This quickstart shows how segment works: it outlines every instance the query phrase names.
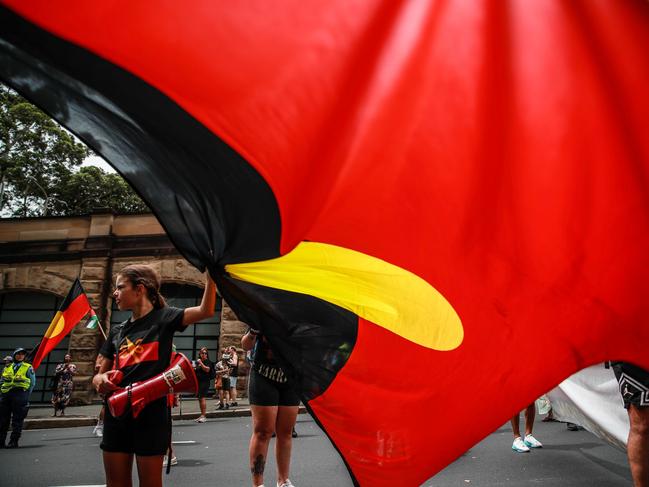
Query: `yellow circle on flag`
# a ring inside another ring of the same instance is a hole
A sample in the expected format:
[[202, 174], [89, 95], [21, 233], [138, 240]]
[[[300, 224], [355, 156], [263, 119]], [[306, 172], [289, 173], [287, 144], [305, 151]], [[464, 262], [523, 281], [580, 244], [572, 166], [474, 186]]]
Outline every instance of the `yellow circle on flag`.
[[224, 268], [232, 277], [272, 288], [310, 295], [347, 309], [361, 317], [421, 346], [440, 351], [454, 350], [463, 342], [464, 332], [460, 317], [446, 298], [429, 283], [413, 273], [375, 257], [349, 249], [329, 244], [314, 242], [302, 242], [289, 253], [277, 258], [258, 262], [229, 264]]
[[63, 331], [65, 327], [65, 319], [63, 315], [61, 314], [56, 323], [51, 331], [47, 336], [49, 337], [47, 338], [53, 338], [63, 332]]

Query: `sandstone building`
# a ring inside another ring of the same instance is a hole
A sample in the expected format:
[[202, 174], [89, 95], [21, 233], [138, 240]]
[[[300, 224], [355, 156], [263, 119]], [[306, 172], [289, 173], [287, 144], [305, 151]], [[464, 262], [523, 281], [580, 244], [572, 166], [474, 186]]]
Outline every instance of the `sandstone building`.
[[[111, 293], [117, 272], [128, 263], [146, 263], [157, 269], [163, 280], [162, 292], [170, 304], [182, 307], [192, 306], [201, 301], [204, 277], [180, 256], [153, 215], [118, 215], [100, 211], [88, 216], [0, 219], [0, 352], [3, 357], [20, 345], [30, 350], [41, 338], [75, 278], [79, 277], [104, 330], [125, 319], [125, 314], [113, 308]], [[80, 324], [46, 359], [37, 370], [37, 383], [31, 402], [48, 402], [51, 394], [48, 385], [57, 363], [61, 362], [65, 353], [69, 350], [78, 369], [73, 398], [77, 403], [87, 403], [96, 397], [91, 386], [94, 362], [103, 339], [100, 329], [89, 330]], [[246, 328], [219, 297], [215, 316], [176, 335], [175, 343], [177, 350], [194, 359], [199, 348], [207, 345], [212, 360], [216, 359], [218, 350], [229, 345], [240, 347], [240, 338]], [[245, 373], [245, 361], [240, 353], [240, 365]], [[245, 381], [239, 380], [239, 388], [245, 392]]]

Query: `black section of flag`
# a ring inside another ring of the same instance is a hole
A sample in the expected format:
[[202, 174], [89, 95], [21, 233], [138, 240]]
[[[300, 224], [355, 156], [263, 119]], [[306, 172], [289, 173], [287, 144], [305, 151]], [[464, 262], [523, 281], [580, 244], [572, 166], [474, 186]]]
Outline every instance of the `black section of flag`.
[[[241, 156], [164, 94], [128, 72], [86, 50], [52, 35], [5, 8], [0, 6], [0, 66], [0, 78], [68, 128], [115, 167], [151, 207], [177, 248], [188, 261], [202, 269], [206, 266], [215, 269], [230, 263], [257, 261], [279, 256], [280, 220], [276, 200], [268, 184]], [[205, 256], [211, 256], [212, 260], [206, 263]]]
[[218, 289], [235, 312], [238, 318], [253, 327], [260, 329], [270, 342], [274, 355], [282, 366], [304, 402], [311, 400], [324, 392], [347, 361], [355, 345], [358, 328], [358, 317], [351, 312], [333, 304], [309, 295], [275, 289], [231, 278], [227, 276], [220, 276], [217, 280]]
[[71, 288], [59, 309], [63, 314], [70, 305], [76, 298], [84, 293], [82, 286], [78, 278], [76, 278]]

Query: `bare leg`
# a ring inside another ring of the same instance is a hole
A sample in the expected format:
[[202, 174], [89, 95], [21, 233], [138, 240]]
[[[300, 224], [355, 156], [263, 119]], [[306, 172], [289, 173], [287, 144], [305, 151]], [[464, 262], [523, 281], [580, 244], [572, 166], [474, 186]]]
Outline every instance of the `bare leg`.
[[253, 424], [253, 430], [250, 442], [249, 451], [249, 458], [252, 477], [252, 485], [255, 487], [263, 484], [263, 475], [266, 462], [269, 442], [275, 429], [278, 413], [278, 406], [260, 406], [252, 405], [251, 409]]
[[535, 404], [533, 403], [527, 407], [525, 411], [525, 432], [526, 436], [532, 434], [535, 416]]
[[106, 478], [107, 487], [132, 487], [132, 475], [133, 455], [125, 453], [103, 452], [103, 460]]
[[230, 398], [232, 402], [236, 402], [237, 400], [237, 392], [236, 388], [232, 387], [234, 388], [230, 388]]
[[201, 397], [200, 399], [199, 397], [199, 402], [201, 414], [201, 416], [205, 417], [206, 413], [206, 399], [205, 397]]
[[627, 451], [629, 463], [635, 487], [649, 487], [649, 407], [637, 407], [631, 404], [628, 410], [630, 424], [630, 428], [627, 446]]
[[298, 410], [298, 406], [279, 406], [276, 423], [276, 440], [275, 449], [277, 466], [278, 484], [281, 484], [289, 478], [290, 463], [292, 446], [292, 431], [296, 421]]
[[139, 487], [162, 487], [162, 471], [163, 455], [158, 455], [154, 456], [137, 456], [136, 460], [139, 482]]
[[513, 433], [514, 439], [515, 439], [521, 436], [520, 433], [520, 413], [516, 413], [512, 418], [511, 422]]

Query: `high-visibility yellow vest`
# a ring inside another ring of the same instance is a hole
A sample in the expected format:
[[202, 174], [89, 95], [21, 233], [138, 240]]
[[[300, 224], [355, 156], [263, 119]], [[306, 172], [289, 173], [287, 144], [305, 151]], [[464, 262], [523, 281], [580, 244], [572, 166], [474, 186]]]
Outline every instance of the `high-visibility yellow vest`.
[[30, 363], [22, 362], [19, 368], [14, 373], [14, 364], [12, 363], [6, 366], [2, 374], [2, 383], [0, 387], [0, 391], [4, 394], [14, 388], [18, 388], [23, 390], [27, 390], [30, 388], [31, 382], [30, 378], [26, 375], [31, 365]]

